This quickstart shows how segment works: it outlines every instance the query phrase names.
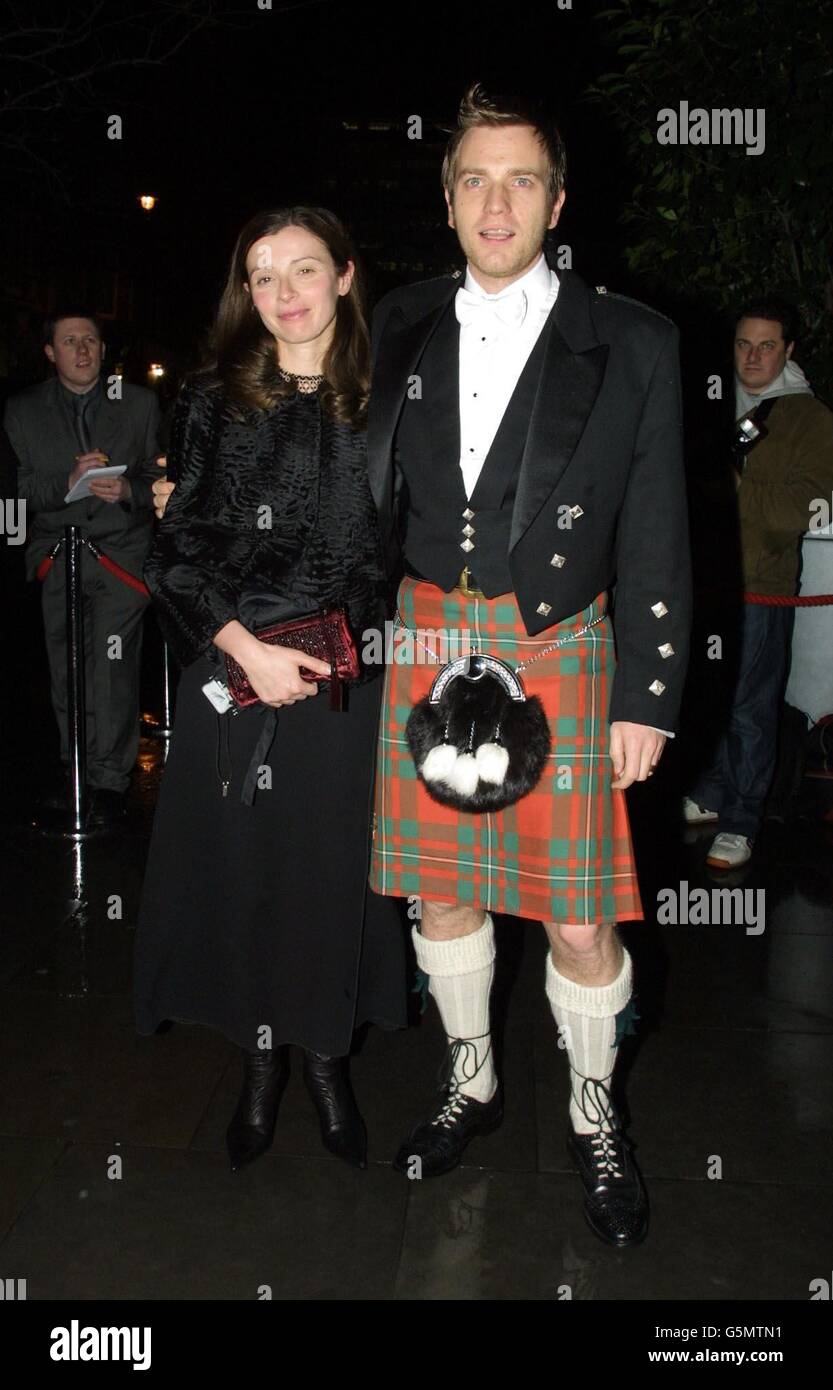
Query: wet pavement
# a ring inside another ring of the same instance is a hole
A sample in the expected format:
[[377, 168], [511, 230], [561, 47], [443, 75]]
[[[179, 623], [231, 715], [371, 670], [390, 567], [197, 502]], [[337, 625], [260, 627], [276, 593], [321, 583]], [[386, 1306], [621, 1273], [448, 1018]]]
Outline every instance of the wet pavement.
[[[603, 1246], [583, 1223], [580, 1186], [565, 1153], [568, 1075], [544, 993], [544, 935], [539, 926], [499, 918], [499, 969], [494, 998], [507, 1109], [501, 1130], [472, 1144], [460, 1169], [440, 1179], [409, 1182], [389, 1165], [399, 1141], [430, 1105], [443, 1043], [433, 1003], [408, 1031], [363, 1035], [352, 1063], [353, 1084], [369, 1130], [369, 1169], [353, 1171], [323, 1151], [296, 1053], [271, 1152], [239, 1175], [229, 1173], [223, 1138], [240, 1086], [238, 1052], [221, 1036], [201, 1026], [173, 1025], [149, 1039], [135, 1034], [131, 997], [131, 946], [163, 746], [147, 722], [123, 832], [74, 848], [29, 829], [27, 805], [49, 762], [53, 736], [42, 688], [27, 708], [28, 728], [42, 728], [43, 739], [3, 739], [3, 932], [0, 938], [0, 1269], [5, 1278], [26, 1279], [28, 1299], [256, 1299], [265, 1285], [276, 1299], [808, 1299], [811, 1280], [830, 1277], [833, 1209], [829, 1175], [833, 1153], [833, 837], [829, 785], [808, 786], [804, 815], [787, 824], [768, 820], [751, 864], [727, 884], [764, 893], [765, 919], [753, 922], [751, 894], [746, 921], [679, 925], [629, 924], [622, 930], [637, 969], [639, 1024], [622, 1049], [619, 1076], [651, 1203], [651, 1230], [644, 1246], [620, 1252]], [[671, 747], [656, 778], [629, 793], [644, 901], [655, 905], [658, 890], [728, 886], [704, 867], [710, 831], [683, 831], [675, 819], [680, 777]]]

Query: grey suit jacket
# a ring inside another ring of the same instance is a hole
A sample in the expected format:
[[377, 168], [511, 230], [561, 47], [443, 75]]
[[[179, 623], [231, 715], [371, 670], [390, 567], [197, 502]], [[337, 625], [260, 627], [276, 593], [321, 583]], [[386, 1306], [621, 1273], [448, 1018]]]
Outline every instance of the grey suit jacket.
[[121, 400], [109, 400], [106, 387], [94, 424], [92, 446], [109, 455], [111, 464], [125, 463], [131, 486], [130, 502], [110, 503], [90, 497], [67, 505], [64, 500], [79, 447], [69, 418], [61, 403], [58, 379], [53, 378], [8, 399], [3, 423], [19, 463], [17, 496], [26, 502], [27, 541], [26, 562], [27, 578], [33, 578], [37, 566], [69, 524], [76, 524], [110, 556], [139, 577], [152, 540], [153, 514], [151, 483], [161, 474], [154, 461], [159, 452], [160, 411], [155, 393], [143, 387], [123, 384]]

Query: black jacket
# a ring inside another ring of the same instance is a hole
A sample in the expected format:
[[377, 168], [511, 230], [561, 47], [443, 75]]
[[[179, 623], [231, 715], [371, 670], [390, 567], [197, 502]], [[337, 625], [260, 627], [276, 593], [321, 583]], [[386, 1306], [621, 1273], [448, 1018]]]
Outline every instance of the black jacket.
[[387, 589], [376, 516], [367, 483], [365, 436], [327, 418], [315, 399], [300, 395], [269, 411], [231, 411], [222, 392], [202, 383], [185, 386], [174, 408], [168, 459], [177, 480], [143, 573], [154, 602], [163, 633], [184, 666], [203, 656], [216, 656], [212, 637], [235, 617], [250, 627], [249, 612], [262, 611], [260, 625], [285, 621], [344, 603], [360, 651], [364, 631], [382, 627]]
[[[563, 269], [545, 357], [522, 458], [511, 527], [509, 568], [527, 631], [534, 635], [586, 608], [600, 592], [615, 586], [613, 616], [618, 662], [608, 717], [676, 730], [688, 656], [691, 615], [691, 576], [683, 449], [677, 329], [667, 318], [632, 300], [588, 287], [577, 273]], [[374, 317], [374, 374], [368, 429], [368, 463], [371, 488], [379, 511], [386, 556], [391, 572], [400, 561], [401, 507], [407, 500], [396, 464], [396, 426], [425, 345], [463, 279], [458, 272], [390, 292], [378, 305]], [[568, 529], [563, 528], [564, 508], [582, 508]]]

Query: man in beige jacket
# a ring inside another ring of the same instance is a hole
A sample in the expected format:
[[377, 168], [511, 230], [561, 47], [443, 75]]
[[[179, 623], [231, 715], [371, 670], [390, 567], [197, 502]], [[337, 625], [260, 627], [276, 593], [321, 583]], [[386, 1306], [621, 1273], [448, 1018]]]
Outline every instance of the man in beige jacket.
[[[793, 356], [798, 324], [794, 309], [777, 301], [763, 301], [747, 305], [737, 319], [734, 344], [736, 440], [735, 469], [744, 593], [791, 597], [798, 593], [802, 537], [810, 527], [816, 502], [833, 494], [833, 414], [815, 395]], [[744, 602], [740, 628], [736, 681], [727, 725], [720, 738], [714, 759], [684, 800], [684, 815], [688, 824], [719, 822], [719, 829], [706, 861], [715, 869], [732, 869], [748, 861], [762, 820], [764, 805], [774, 774], [780, 704], [788, 673], [794, 607]]]

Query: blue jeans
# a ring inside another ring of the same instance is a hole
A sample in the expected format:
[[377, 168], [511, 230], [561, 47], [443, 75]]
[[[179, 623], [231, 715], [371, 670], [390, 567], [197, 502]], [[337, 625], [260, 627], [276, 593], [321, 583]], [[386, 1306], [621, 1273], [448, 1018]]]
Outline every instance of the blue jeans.
[[776, 763], [778, 728], [781, 702], [787, 678], [795, 608], [744, 603], [736, 639], [737, 673], [726, 726], [722, 730], [713, 760], [687, 794], [701, 807], [719, 812], [719, 830], [754, 838], [760, 828], [765, 801], [773, 779]]

